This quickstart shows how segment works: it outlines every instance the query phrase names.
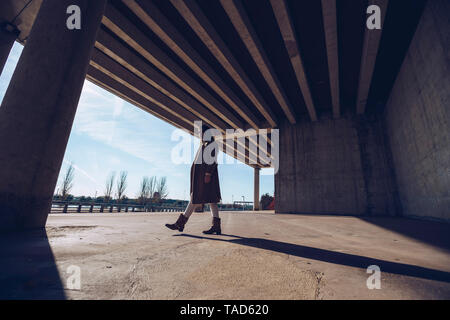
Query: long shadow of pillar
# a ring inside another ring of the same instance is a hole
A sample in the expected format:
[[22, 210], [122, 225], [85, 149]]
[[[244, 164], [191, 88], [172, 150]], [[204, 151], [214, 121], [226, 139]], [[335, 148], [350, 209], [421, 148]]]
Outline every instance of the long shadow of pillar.
[[404, 217], [369, 217], [359, 217], [359, 219], [383, 228], [403, 235], [429, 244], [446, 250], [450, 252], [450, 224], [445, 222], [421, 220]]
[[49, 242], [45, 229], [38, 229], [38, 230], [0, 235], [0, 299], [5, 300], [40, 299], [66, 299], [63, 286]]

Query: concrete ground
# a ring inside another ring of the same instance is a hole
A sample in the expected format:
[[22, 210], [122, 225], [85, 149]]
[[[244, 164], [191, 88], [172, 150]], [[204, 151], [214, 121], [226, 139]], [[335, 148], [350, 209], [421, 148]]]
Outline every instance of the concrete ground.
[[[183, 233], [172, 231], [164, 227], [164, 223], [176, 221], [175, 213], [121, 214], [78, 214], [49, 216], [46, 231], [0, 236], [0, 298], [121, 299], [450, 299], [450, 225], [442, 223], [391, 218], [362, 218], [337, 216], [285, 215], [268, 212], [221, 212], [223, 236], [205, 236], [200, 232], [210, 226], [210, 216], [206, 213], [192, 215]], [[381, 270], [381, 289], [368, 290], [366, 283], [369, 275], [366, 270], [369, 265], [378, 265]], [[79, 266], [81, 290], [70, 289], [75, 282]]]

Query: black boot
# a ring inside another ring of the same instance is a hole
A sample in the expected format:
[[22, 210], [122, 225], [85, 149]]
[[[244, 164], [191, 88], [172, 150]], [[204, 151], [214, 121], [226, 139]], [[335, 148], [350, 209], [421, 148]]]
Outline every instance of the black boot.
[[213, 220], [213, 224], [211, 228], [208, 230], [202, 232], [205, 234], [212, 234], [217, 233], [215, 234], [220, 235], [221, 233], [221, 219], [219, 218], [214, 217]]
[[182, 214], [181, 213], [177, 220], [174, 224], [165, 224], [165, 226], [172, 230], [179, 230], [181, 233], [184, 229], [185, 223], [189, 220]]

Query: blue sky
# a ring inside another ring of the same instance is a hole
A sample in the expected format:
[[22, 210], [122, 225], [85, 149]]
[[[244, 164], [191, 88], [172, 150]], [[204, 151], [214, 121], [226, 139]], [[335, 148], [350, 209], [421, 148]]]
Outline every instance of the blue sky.
[[[125, 195], [131, 198], [136, 196], [142, 176], [167, 177], [169, 198], [178, 199], [189, 199], [189, 184], [190, 164], [175, 164], [171, 153], [181, 140], [174, 140], [177, 128], [128, 103], [91, 83], [86, 80], [81, 96], [61, 171], [60, 178], [69, 164], [73, 163], [75, 170], [74, 186], [71, 193], [77, 196], [82, 195], [88, 196], [103, 195], [106, 178], [112, 172], [128, 171], [128, 187]], [[242, 196], [251, 201], [253, 197], [253, 169], [225, 155], [224, 163], [219, 165], [220, 184], [223, 201], [228, 203], [233, 200], [242, 200]], [[22, 46], [16, 42], [11, 52], [6, 65], [0, 77], [0, 100], [2, 100], [22, 50]], [[260, 186], [260, 194], [267, 193], [274, 194], [273, 170], [267, 169], [261, 171]], [[198, 145], [198, 140], [193, 139], [189, 146], [192, 156]]]

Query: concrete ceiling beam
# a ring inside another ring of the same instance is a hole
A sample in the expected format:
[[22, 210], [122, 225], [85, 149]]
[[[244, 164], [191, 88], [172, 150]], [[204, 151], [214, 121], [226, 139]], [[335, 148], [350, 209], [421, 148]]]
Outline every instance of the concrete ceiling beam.
[[364, 40], [362, 54], [360, 72], [358, 84], [358, 89], [356, 105], [356, 110], [358, 115], [364, 114], [367, 103], [367, 101], [374, 70], [383, 28], [384, 18], [387, 10], [388, 0], [370, 0], [368, 5], [376, 5], [380, 7], [381, 21], [381, 29], [376, 29], [370, 30], [365, 28]]
[[190, 133], [193, 131], [188, 129], [189, 125], [181, 119], [168, 112], [164, 109], [153, 103], [129, 88], [120, 82], [111, 77], [107, 74], [91, 65], [88, 70], [87, 79], [96, 85], [126, 101], [131, 104], [136, 106], [142, 110], [149, 113], [158, 118], [174, 126]]
[[108, 75], [125, 86], [171, 114], [181, 119], [192, 126], [195, 120], [204, 120], [199, 118], [156, 89], [151, 86], [143, 80], [124, 68], [114, 60], [107, 56], [97, 49], [96, 48], [92, 54], [90, 65]]
[[221, 103], [216, 99], [204, 88], [157, 46], [142, 32], [130, 21], [111, 5], [108, 5], [105, 15], [102, 22], [106, 27], [151, 63], [157, 68], [204, 105], [213, 112], [234, 128], [238, 128], [243, 127], [244, 123], [235, 116]]
[[338, 42], [337, 25], [337, 21], [336, 0], [322, 0], [322, 11], [326, 45], [327, 53], [330, 86], [332, 102], [333, 114], [334, 118], [340, 118], [340, 99], [339, 76]]
[[246, 47], [271, 90], [273, 94], [290, 123], [295, 125], [296, 121], [295, 113], [293, 109], [270, 61], [250, 21], [240, 0], [220, 0], [221, 4]]
[[195, 2], [190, 0], [170, 0], [173, 5], [211, 52], [222, 66], [229, 74], [268, 122], [271, 127], [277, 127], [277, 120], [273, 112], [261, 95], [253, 83], [234, 57], [229, 49], [207, 18]]
[[316, 110], [313, 101], [308, 81], [305, 73], [304, 66], [299, 50], [298, 43], [292, 23], [285, 0], [270, 0], [282, 37], [298, 82], [310, 117], [312, 121], [317, 121]]
[[182, 35], [160, 11], [151, 1], [129, 0], [123, 0], [130, 10], [147, 26], [175, 53], [233, 109], [241, 117], [255, 129], [261, 127], [260, 121], [251, 111], [222, 80], [212, 68], [190, 44]]
[[227, 128], [227, 124], [221, 119], [176, 85], [164, 75], [159, 72], [143, 58], [125, 46], [111, 35], [102, 30], [97, 36], [96, 47], [105, 54], [118, 63], [162, 93], [170, 98], [190, 112], [213, 127], [224, 130]]

